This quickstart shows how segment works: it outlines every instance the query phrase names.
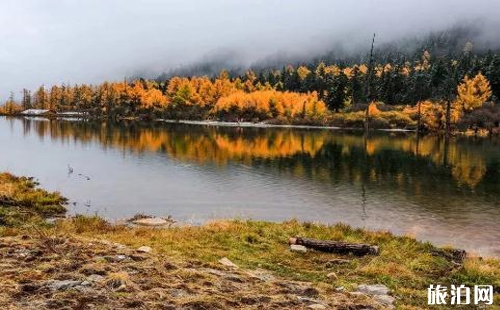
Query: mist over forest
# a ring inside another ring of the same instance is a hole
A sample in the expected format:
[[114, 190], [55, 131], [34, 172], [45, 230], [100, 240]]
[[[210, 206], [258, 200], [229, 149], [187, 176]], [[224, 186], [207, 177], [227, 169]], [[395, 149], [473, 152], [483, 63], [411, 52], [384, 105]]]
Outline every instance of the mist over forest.
[[[402, 51], [408, 54], [420, 52], [423, 41], [432, 33], [460, 30], [456, 42], [450, 34], [450, 46], [461, 48], [466, 41], [473, 41], [475, 51], [499, 47], [498, 37], [495, 32], [499, 25], [500, 5], [496, 0], [464, 1], [407, 1], [387, 0], [379, 1], [363, 0], [354, 2], [338, 3], [326, 0], [318, 0], [313, 2], [272, 0], [242, 1], [234, 2], [222, 0], [204, 1], [186, 0], [100, 1], [96, 0], [76, 1], [7, 0], [0, 3], [0, 99], [7, 99], [11, 90], [18, 99], [23, 88], [34, 90], [40, 85], [50, 86], [56, 84], [94, 84], [139, 76], [149, 78], [179, 74], [213, 74], [223, 68], [241, 72], [248, 68], [280, 67], [288, 63], [297, 64], [321, 60], [332, 61], [363, 62], [368, 54], [373, 33], [377, 33], [376, 50], [386, 49], [396, 54]], [[451, 48], [443, 45], [444, 50]]]
[[440, 2], [423, 1], [402, 3], [395, 0], [371, 1], [365, 0], [354, 3], [334, 3], [324, 0], [313, 2], [269, 0], [231, 2], [219, 0], [206, 2], [145, 0], [138, 2], [113, 0], [105, 2], [93, 0], [83, 3], [73, 0], [55, 3], [32, 0], [21, 3], [9, 0], [0, 4], [0, 11], [16, 12], [17, 19], [3, 13], [5, 27], [0, 27], [0, 40], [5, 43], [0, 49], [0, 94], [7, 98], [0, 107], [0, 114], [15, 115], [34, 109], [60, 113], [84, 113], [96, 118], [124, 119], [215, 120], [219, 121], [332, 126], [351, 128], [378, 128], [452, 132], [457, 131], [492, 134], [500, 130], [500, 41], [495, 31], [500, 25], [500, 4], [492, 0]]
[[[235, 51], [228, 50], [206, 55], [195, 62], [167, 70], [158, 76], [158, 81], [174, 76], [215, 76], [222, 70], [228, 70], [231, 75], [242, 75], [248, 70], [257, 71], [275, 69], [280, 69], [284, 66], [316, 65], [321, 62], [346, 66], [357, 64], [367, 63], [369, 60], [372, 37], [368, 37], [366, 41], [355, 46], [344, 47], [341, 43], [307, 53], [279, 52], [251, 62], [246, 61]], [[412, 35], [388, 41], [375, 32], [374, 61], [382, 63], [409, 61], [420, 58], [423, 52], [427, 51], [436, 58], [445, 57], [455, 57], [461, 54], [468, 44], [472, 44], [472, 53], [480, 55], [490, 52], [497, 52], [500, 47], [500, 42], [480, 25], [471, 22], [469, 23], [458, 23], [446, 29], [431, 31], [422, 35]], [[150, 78], [152, 74], [146, 71], [135, 74], [134, 78]]]

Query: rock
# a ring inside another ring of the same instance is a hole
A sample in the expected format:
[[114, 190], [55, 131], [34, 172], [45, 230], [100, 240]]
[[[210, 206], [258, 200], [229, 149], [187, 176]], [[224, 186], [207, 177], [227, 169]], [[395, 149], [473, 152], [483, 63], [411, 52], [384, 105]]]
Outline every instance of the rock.
[[46, 218], [45, 220], [46, 224], [52, 225], [55, 224], [55, 223], [57, 219], [58, 218]]
[[357, 289], [357, 291], [368, 295], [387, 295], [390, 291], [385, 285], [377, 284], [375, 285], [359, 285]]
[[209, 268], [206, 268], [202, 269], [203, 271], [213, 275], [220, 276], [218, 277], [226, 276], [226, 273], [216, 269]]
[[284, 293], [288, 294], [301, 295], [307, 287], [308, 287], [306, 283], [299, 283], [287, 281], [278, 281], [280, 282], [276, 282], [276, 285], [282, 288], [281, 292]]
[[377, 295], [373, 297], [375, 298], [374, 299], [381, 304], [389, 307], [393, 306], [394, 302], [395, 302], [395, 298], [391, 296], [387, 295]]
[[21, 291], [26, 292], [33, 292], [37, 291], [40, 287], [41, 286], [33, 283], [28, 283], [30, 284], [25, 284], [20, 286]]
[[170, 290], [170, 295], [175, 298], [188, 296], [189, 294], [189, 293], [182, 289], [174, 289]]
[[338, 287], [336, 287], [335, 290], [337, 292], [344, 292], [345, 290], [346, 289], [342, 286]]
[[307, 252], [307, 248], [304, 246], [300, 245], [296, 245], [292, 244], [291, 246], [290, 244], [290, 250], [296, 252], [300, 252], [305, 253]]
[[321, 304], [312, 304], [307, 307], [309, 309], [326, 309], [326, 306], [325, 306]]
[[224, 278], [224, 279], [232, 282], [240, 283], [244, 283], [246, 281], [239, 276], [234, 274], [233, 274], [225, 277]]
[[68, 280], [61, 280], [63, 281], [55, 280], [51, 280], [46, 283], [46, 285], [50, 290], [57, 291], [65, 290], [69, 289], [74, 288], [80, 285], [81, 283], [80, 281]]
[[334, 272], [330, 272], [332, 273], [327, 274], [327, 278], [331, 279], [329, 280], [334, 280], [338, 279], [338, 277]]
[[138, 219], [133, 221], [134, 224], [148, 226], [162, 226], [167, 225], [170, 223], [166, 220], [161, 218], [141, 218], [143, 219]]
[[171, 270], [175, 270], [179, 268], [174, 264], [170, 262], [165, 262], [163, 266], [164, 266], [165, 269], [170, 271]]
[[297, 296], [298, 301], [306, 303], [310, 303], [315, 302], [315, 300], [310, 298], [299, 296]]
[[261, 303], [265, 304], [268, 303], [272, 300], [270, 297], [266, 296], [242, 296], [240, 299], [240, 301], [244, 304], [249, 306], [259, 304], [257, 303]]
[[332, 267], [337, 265], [348, 264], [352, 261], [345, 259], [331, 259], [333, 260], [329, 260], [326, 264], [325, 263], [326, 267]]
[[106, 285], [112, 289], [116, 290], [114, 291], [123, 290], [125, 287], [126, 289], [126, 284], [124, 280], [122, 279], [112, 279], [108, 281], [107, 281]]
[[114, 246], [118, 249], [125, 249], [126, 247], [125, 245], [118, 243], [113, 243]]
[[239, 267], [227, 258], [225, 257], [221, 259], [220, 258], [219, 263], [225, 266], [237, 269]]
[[27, 257], [30, 253], [31, 252], [27, 249], [20, 249], [22, 250], [17, 250], [15, 251], [18, 257], [23, 258]]
[[125, 292], [127, 290], [127, 286], [124, 284], [121, 285], [117, 288], [114, 290], [117, 292]]
[[131, 254], [129, 257], [133, 260], [139, 262], [149, 259], [144, 255], [142, 254], [137, 255]]
[[94, 267], [90, 266], [92, 267], [85, 267], [80, 270], [80, 272], [87, 276], [97, 275], [101, 276], [105, 276], [107, 273], [107, 272], [104, 267]]
[[308, 297], [315, 297], [319, 295], [319, 291], [317, 289], [310, 287], [306, 288], [301, 292], [301, 295]]
[[298, 296], [297, 297], [298, 301], [303, 302], [301, 303], [314, 304], [319, 304], [321, 301], [317, 299], [308, 297]]
[[275, 279], [275, 278], [270, 272], [260, 269], [256, 269], [258, 270], [251, 271], [246, 273], [251, 277], [257, 279], [263, 282], [267, 282], [274, 281]]
[[[94, 282], [102, 282], [104, 279], [104, 277], [100, 275], [96, 274], [91, 274], [91, 275], [87, 277], [87, 281]], [[83, 286], [83, 283], [82, 284]]]
[[91, 286], [91, 282], [89, 281], [84, 281], [79, 285], [84, 286]]
[[131, 259], [130, 258], [130, 257], [126, 255], [118, 254], [119, 255], [111, 256], [107, 256], [101, 257], [105, 260], [109, 262], [119, 262], [127, 260]]
[[147, 246], [142, 246], [137, 249], [138, 252], [149, 253], [152, 251], [151, 247]]

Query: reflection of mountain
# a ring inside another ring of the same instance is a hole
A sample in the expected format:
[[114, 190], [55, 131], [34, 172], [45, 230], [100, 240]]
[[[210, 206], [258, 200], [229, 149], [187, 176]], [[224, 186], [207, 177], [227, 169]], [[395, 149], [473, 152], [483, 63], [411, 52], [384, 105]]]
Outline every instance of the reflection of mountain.
[[412, 134], [370, 134], [367, 138], [360, 133], [332, 132], [319, 130], [261, 129], [253, 128], [226, 128], [180, 125], [156, 124], [145, 126], [134, 124], [114, 124], [103, 122], [72, 122], [58, 121], [44, 122], [26, 119], [24, 123], [25, 134], [34, 129], [41, 138], [48, 136], [54, 139], [84, 143], [97, 142], [105, 148], [110, 147], [138, 153], [145, 152], [159, 152], [182, 161], [189, 161], [201, 164], [209, 163], [224, 165], [231, 161], [252, 164], [269, 162], [278, 169], [301, 175], [307, 175], [312, 178], [333, 181], [363, 182], [363, 184], [371, 184], [383, 183], [390, 186], [403, 187], [414, 194], [418, 194], [425, 190], [440, 188], [451, 192], [460, 187], [464, 190], [473, 188], [495, 194], [499, 192], [497, 182], [481, 182], [486, 177], [491, 180], [499, 176], [498, 167], [488, 167], [499, 164], [494, 160], [499, 157], [498, 141], [455, 138], [448, 141], [441, 137], [433, 136], [426, 136], [418, 138]]

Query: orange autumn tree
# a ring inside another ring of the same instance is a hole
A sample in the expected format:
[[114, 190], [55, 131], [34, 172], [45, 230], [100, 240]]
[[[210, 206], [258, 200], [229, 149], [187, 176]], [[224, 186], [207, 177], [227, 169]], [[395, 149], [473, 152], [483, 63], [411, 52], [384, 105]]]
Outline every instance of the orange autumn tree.
[[301, 66], [297, 68], [297, 73], [300, 79], [301, 80], [305, 80], [310, 73], [311, 75], [311, 71], [308, 68], [304, 66]]
[[173, 100], [174, 104], [192, 105], [198, 101], [197, 95], [195, 87], [192, 82], [189, 78], [179, 77], [173, 77], [169, 82], [166, 92], [169, 97]]
[[151, 112], [156, 110], [160, 110], [164, 108], [168, 105], [169, 101], [167, 97], [159, 90], [156, 82], [148, 81], [144, 81], [134, 81], [130, 90], [130, 96], [133, 102], [138, 110]]
[[[415, 120], [418, 120], [419, 116], [419, 108], [420, 110], [420, 116], [421, 126], [428, 130], [432, 131], [436, 131], [443, 130], [445, 127], [446, 118], [445, 113], [445, 104], [441, 102], [433, 102], [429, 100], [419, 101], [415, 106], [406, 106], [402, 111], [402, 113]], [[453, 121], [455, 119], [452, 117]]]
[[419, 103], [421, 112], [421, 120], [423, 125], [428, 129], [433, 131], [437, 131], [443, 129], [445, 125], [445, 113], [444, 104], [434, 103], [428, 100]]
[[317, 93], [302, 94], [300, 93], [282, 92], [274, 90], [261, 90], [248, 93], [241, 91], [237, 91], [227, 96], [220, 98], [217, 102], [214, 109], [214, 113], [226, 119], [251, 120], [264, 120], [279, 117], [283, 117], [289, 120], [300, 118], [323, 118], [327, 110], [325, 103], [318, 99]]
[[373, 102], [369, 104], [368, 109], [368, 115], [369, 117], [373, 117], [379, 114], [380, 112], [380, 111], [377, 107], [377, 103]]
[[480, 107], [491, 97], [492, 93], [490, 84], [486, 77], [480, 72], [473, 78], [469, 78], [467, 75], [463, 80], [463, 82], [459, 85], [457, 90], [458, 92], [457, 104], [460, 109], [464, 112], [471, 111]]
[[227, 71], [221, 71], [220, 75], [216, 78], [212, 80], [205, 76], [201, 77], [193, 77], [189, 78], [183, 77], [174, 77], [169, 80], [166, 90], [166, 95], [172, 103], [168, 110], [168, 116], [175, 118], [206, 118], [210, 116], [210, 112], [214, 107], [217, 101], [221, 98], [239, 90], [245, 88], [240, 79], [231, 80]]
[[155, 88], [151, 88], [146, 91], [142, 99], [141, 106], [142, 109], [151, 110], [160, 110], [166, 107], [169, 103], [168, 98], [165, 96], [163, 94], [160, 90]]
[[17, 103], [15, 102], [13, 93], [11, 93], [8, 100], [2, 105], [0, 105], [0, 115], [4, 114], [9, 115], [15, 114], [19, 113], [23, 111], [23, 107]]
[[80, 85], [82, 86], [76, 85], [74, 86], [73, 95], [74, 105], [76, 109], [81, 110], [87, 110], [91, 108], [92, 107], [93, 95], [93, 88], [85, 84]]

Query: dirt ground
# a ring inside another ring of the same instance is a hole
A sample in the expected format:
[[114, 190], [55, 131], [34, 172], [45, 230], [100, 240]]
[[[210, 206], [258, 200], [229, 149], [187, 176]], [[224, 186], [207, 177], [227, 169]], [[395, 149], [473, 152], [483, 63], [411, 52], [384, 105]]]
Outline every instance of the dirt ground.
[[221, 264], [211, 265], [194, 260], [181, 262], [171, 260], [168, 256], [155, 254], [147, 248], [142, 251], [104, 240], [96, 240], [71, 237], [71, 238], [20, 235], [19, 236], [0, 238], [0, 304], [2, 309], [205, 309], [382, 309], [383, 307], [369, 297], [361, 294], [344, 292], [342, 288], [318, 287], [310, 283], [285, 280], [265, 270], [246, 270]]

